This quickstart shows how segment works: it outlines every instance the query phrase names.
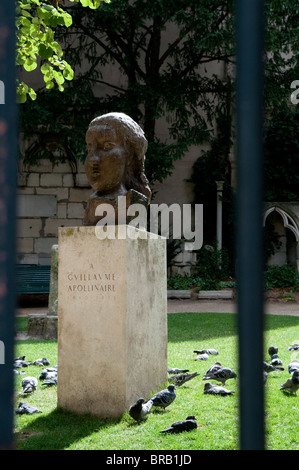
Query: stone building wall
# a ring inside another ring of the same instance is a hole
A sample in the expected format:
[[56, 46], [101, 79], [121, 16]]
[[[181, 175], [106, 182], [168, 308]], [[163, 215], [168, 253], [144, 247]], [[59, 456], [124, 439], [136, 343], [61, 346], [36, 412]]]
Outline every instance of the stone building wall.
[[19, 173], [17, 205], [17, 264], [51, 265], [51, 247], [58, 242], [58, 226], [81, 226], [86, 202], [92, 191], [85, 174], [84, 165], [78, 162], [77, 173], [73, 174], [69, 162], [54, 164], [47, 160], [41, 160], [39, 164], [34, 166], [26, 166], [21, 163]]

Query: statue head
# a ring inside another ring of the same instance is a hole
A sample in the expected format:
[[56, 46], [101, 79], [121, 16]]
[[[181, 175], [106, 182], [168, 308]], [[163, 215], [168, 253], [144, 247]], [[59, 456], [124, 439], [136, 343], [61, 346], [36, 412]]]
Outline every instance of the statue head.
[[125, 114], [121, 113], [108, 113], [93, 119], [89, 125], [86, 135], [86, 140], [88, 152], [85, 164], [86, 175], [90, 184], [99, 197], [115, 197], [126, 194], [130, 190], [134, 190], [146, 196], [150, 203], [151, 191], [144, 170], [145, 155], [148, 144], [143, 131], [139, 125], [131, 118]]

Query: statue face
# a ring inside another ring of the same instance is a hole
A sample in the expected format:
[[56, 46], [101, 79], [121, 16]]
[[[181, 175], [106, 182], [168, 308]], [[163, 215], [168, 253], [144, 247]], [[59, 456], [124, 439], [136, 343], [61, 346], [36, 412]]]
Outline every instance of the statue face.
[[85, 164], [85, 169], [88, 180], [93, 189], [101, 193], [109, 193], [122, 192], [122, 186], [124, 181], [126, 162], [128, 155], [124, 145], [122, 135], [118, 135], [112, 127], [104, 124], [99, 124], [90, 127], [87, 131], [86, 136], [86, 140], [88, 153]]

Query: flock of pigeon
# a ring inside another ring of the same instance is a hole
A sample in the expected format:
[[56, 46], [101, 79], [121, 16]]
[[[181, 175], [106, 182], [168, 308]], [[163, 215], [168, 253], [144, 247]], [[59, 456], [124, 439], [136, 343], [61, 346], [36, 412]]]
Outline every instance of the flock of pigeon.
[[[46, 357], [38, 359], [32, 362], [24, 360], [26, 356], [22, 356], [14, 359], [14, 374], [18, 375], [22, 374], [26, 375], [22, 381], [22, 391], [24, 395], [28, 395], [32, 393], [37, 389], [38, 385], [38, 379], [34, 376], [27, 375], [25, 371], [19, 370], [29, 366], [34, 365], [41, 366], [42, 368], [39, 378], [42, 382], [42, 387], [48, 387], [53, 385], [57, 385], [57, 365], [50, 367], [45, 367], [50, 365], [50, 364]], [[35, 407], [25, 402], [21, 401], [18, 407], [15, 411], [17, 415], [28, 414], [33, 414], [43, 412]]]
[[[139, 422], [146, 420], [153, 406], [162, 408], [164, 410], [176, 399], [176, 387], [179, 387], [187, 382], [200, 375], [198, 372], [189, 373], [189, 369], [168, 368], [168, 382], [170, 382], [167, 388], [160, 391], [154, 395], [147, 401], [143, 398], [139, 398], [129, 409], [129, 415], [135, 420]], [[207, 370], [202, 379], [207, 381], [204, 386], [204, 394], [219, 395], [223, 396], [232, 395], [235, 391], [225, 388], [226, 381], [230, 379], [236, 379], [237, 375], [231, 368], [222, 366], [220, 362], [216, 362]], [[291, 376], [286, 382], [282, 384], [280, 390], [288, 392], [297, 396], [297, 391], [299, 387], [299, 360], [293, 359], [288, 366], [288, 371]], [[267, 381], [268, 373], [275, 371], [283, 371], [284, 369], [281, 359], [278, 356], [278, 347], [270, 346], [268, 350], [270, 357], [270, 362], [263, 361], [264, 377], [264, 384]], [[186, 431], [190, 431], [198, 427], [195, 416], [190, 414], [186, 419], [172, 423], [169, 427], [161, 431], [161, 433], [178, 433]], [[215, 349], [204, 349], [202, 350], [193, 350], [197, 355], [194, 360], [208, 360], [211, 355], [217, 356], [219, 352]], [[299, 344], [295, 341], [291, 346], [287, 348], [290, 352], [299, 350]], [[211, 383], [211, 381], [220, 382], [221, 385]]]
[[[176, 397], [176, 388], [200, 375], [198, 372], [189, 373], [189, 369], [168, 368], [168, 378], [169, 384], [167, 388], [160, 391], [154, 395], [147, 401], [143, 398], [139, 398], [129, 409], [129, 415], [135, 420], [139, 422], [147, 419], [148, 415], [153, 407], [159, 407], [165, 411], [166, 407], [173, 403]], [[237, 375], [231, 368], [222, 366], [220, 362], [216, 362], [207, 370], [202, 379], [206, 382], [204, 386], [204, 394], [219, 395], [223, 396], [232, 395], [235, 391], [225, 388], [226, 381], [232, 379], [236, 379]], [[25, 360], [25, 355], [14, 359], [14, 374], [27, 374], [22, 369], [32, 365], [37, 365], [42, 367], [39, 378], [42, 382], [42, 387], [48, 387], [53, 385], [57, 385], [57, 365], [52, 367], [48, 367], [50, 364], [47, 358], [41, 358], [31, 362]], [[297, 396], [297, 391], [299, 387], [299, 359], [293, 359], [288, 366], [288, 371], [291, 376], [281, 386], [280, 390], [288, 392]], [[264, 377], [264, 384], [267, 380], [268, 374], [274, 371], [283, 371], [284, 369], [281, 359], [278, 356], [278, 347], [270, 346], [268, 350], [270, 357], [270, 362], [263, 361]], [[195, 416], [190, 414], [186, 419], [172, 423], [169, 427], [161, 431], [161, 433], [179, 433], [185, 431], [190, 431], [198, 427]], [[38, 386], [38, 380], [35, 376], [26, 375], [22, 381], [23, 394], [27, 395], [34, 392]], [[20, 415], [25, 414], [30, 414], [39, 413], [42, 411], [25, 402], [20, 402], [18, 407], [15, 412]], [[204, 349], [202, 350], [193, 350], [196, 355], [195, 360], [206, 360], [211, 356], [219, 355], [217, 349]], [[299, 351], [299, 343], [295, 342], [291, 346], [287, 348], [290, 351]], [[221, 386], [210, 382], [215, 381], [221, 384]]]

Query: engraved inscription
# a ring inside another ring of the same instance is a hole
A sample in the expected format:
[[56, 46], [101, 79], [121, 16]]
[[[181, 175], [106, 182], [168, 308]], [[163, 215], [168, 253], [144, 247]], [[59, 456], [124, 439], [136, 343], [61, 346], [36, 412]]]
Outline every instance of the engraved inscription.
[[90, 273], [70, 272], [67, 276], [68, 281], [67, 292], [78, 292], [115, 292], [115, 279], [116, 281], [115, 273]]

